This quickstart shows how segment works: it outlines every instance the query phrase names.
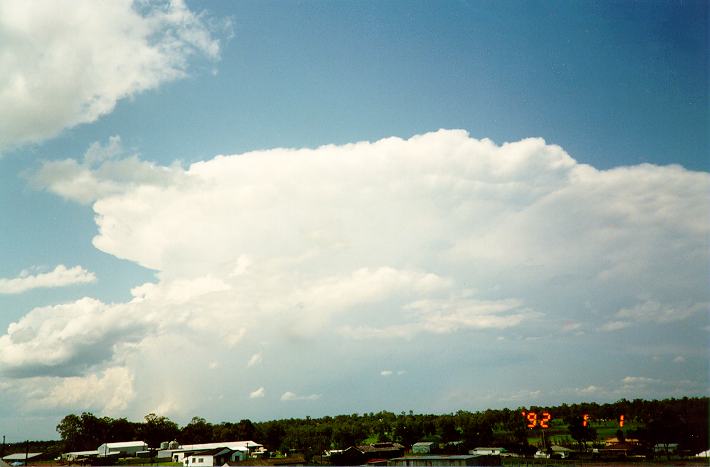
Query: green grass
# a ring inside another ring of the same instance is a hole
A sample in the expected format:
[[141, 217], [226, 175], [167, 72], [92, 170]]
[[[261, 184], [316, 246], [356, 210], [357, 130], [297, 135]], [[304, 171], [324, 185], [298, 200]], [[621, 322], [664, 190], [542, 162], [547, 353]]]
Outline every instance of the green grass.
[[[545, 436], [546, 440], [550, 440], [552, 444], [559, 444], [561, 445], [577, 443], [569, 434], [566, 424], [561, 420], [553, 420], [550, 425], [550, 428], [545, 431]], [[615, 437], [616, 433], [619, 428], [617, 420], [605, 421], [607, 422], [591, 421], [591, 427], [595, 429], [597, 434], [596, 442], [601, 442], [609, 438]], [[542, 436], [539, 430], [531, 430], [527, 440], [529, 444], [535, 446], [541, 445], [542, 441]], [[642, 426], [642, 424], [628, 420], [623, 427], [624, 434], [628, 437], [630, 432], [636, 430]]]

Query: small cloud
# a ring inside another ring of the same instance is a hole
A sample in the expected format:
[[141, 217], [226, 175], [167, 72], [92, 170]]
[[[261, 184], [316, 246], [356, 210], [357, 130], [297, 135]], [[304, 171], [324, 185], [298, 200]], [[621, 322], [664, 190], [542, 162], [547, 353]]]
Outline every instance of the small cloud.
[[566, 321], [562, 326], [562, 331], [565, 332], [579, 331], [582, 327], [582, 323], [570, 321]]
[[248, 369], [249, 368], [259, 364], [262, 362], [262, 354], [260, 353], [256, 353], [252, 355], [247, 364]]
[[320, 399], [321, 395], [319, 394], [313, 394], [305, 396], [298, 395], [295, 393], [288, 391], [281, 395], [281, 401], [285, 401], [308, 400], [315, 400]]
[[407, 372], [404, 370], [398, 370], [397, 373], [397, 375], [403, 375]]
[[576, 392], [587, 395], [595, 394], [599, 393], [601, 389], [598, 386], [590, 385], [585, 388], [580, 389]]
[[674, 364], [675, 363], [684, 363], [686, 361], [685, 357], [681, 356], [678, 356], [673, 359]]
[[611, 321], [606, 323], [600, 328], [602, 331], [611, 332], [620, 330], [629, 327], [632, 323], [625, 321]]
[[208, 368], [212, 370], [219, 368], [220, 366], [219, 362], [215, 361], [213, 361], [208, 364]]
[[387, 377], [392, 375], [393, 373], [393, 371], [391, 370], [382, 370], [380, 373], [382, 376]]
[[95, 274], [86, 270], [80, 266], [68, 268], [60, 264], [53, 271], [33, 275], [26, 271], [22, 271], [18, 277], [10, 279], [0, 279], [0, 294], [17, 294], [38, 288], [53, 288], [79, 284], [92, 283], [96, 281]]
[[659, 383], [660, 381], [652, 378], [636, 376], [627, 376], [622, 379], [623, 385], [627, 387], [632, 386], [637, 386], [644, 387], [654, 383]]
[[249, 398], [251, 399], [262, 398], [265, 396], [265, 391], [264, 387], [260, 387], [254, 391], [249, 394]]

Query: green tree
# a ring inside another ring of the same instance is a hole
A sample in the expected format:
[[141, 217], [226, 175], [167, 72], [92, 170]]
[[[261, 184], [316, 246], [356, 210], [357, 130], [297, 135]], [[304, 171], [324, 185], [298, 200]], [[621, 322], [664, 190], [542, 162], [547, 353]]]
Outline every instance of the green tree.
[[139, 435], [150, 447], [154, 448], [159, 446], [160, 442], [174, 440], [180, 432], [178, 425], [166, 417], [164, 416], [158, 416], [153, 413], [151, 413], [145, 416], [145, 422], [140, 425]]
[[568, 431], [570, 435], [579, 445], [581, 449], [586, 449], [586, 442], [593, 441], [596, 439], [597, 435], [596, 431], [589, 422], [585, 427], [584, 422], [583, 415], [579, 415], [572, 415], [566, 420], [568, 424]]

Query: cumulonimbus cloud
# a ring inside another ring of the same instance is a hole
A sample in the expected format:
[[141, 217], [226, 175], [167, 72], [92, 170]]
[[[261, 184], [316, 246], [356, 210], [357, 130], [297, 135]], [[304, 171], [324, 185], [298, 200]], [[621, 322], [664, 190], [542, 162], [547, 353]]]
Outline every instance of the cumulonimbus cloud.
[[190, 11], [182, 1], [158, 2], [142, 2], [127, 0], [100, 2], [89, 0], [62, 0], [47, 2], [32, 0], [7, 0], [0, 3], [0, 96], [0, 151], [28, 143], [38, 142], [54, 136], [64, 129], [93, 121], [112, 111], [119, 100], [185, 76], [192, 57], [204, 57], [213, 60], [219, 57], [219, 44], [201, 16]]
[[[379, 338], [378, 342], [440, 335], [539, 332], [570, 322], [589, 330], [616, 329], [621, 332], [640, 323], [651, 326], [694, 319], [709, 300], [706, 284], [710, 227], [706, 213], [710, 174], [672, 166], [642, 165], [603, 170], [579, 163], [559, 147], [538, 138], [503, 144], [473, 138], [463, 131], [443, 130], [406, 139], [396, 138], [311, 149], [277, 149], [217, 157], [185, 167], [170, 166], [174, 177], [163, 183], [144, 177], [120, 179], [93, 163], [67, 169], [66, 177], [72, 178], [72, 170], [88, 171], [95, 181], [112, 181], [111, 191], [92, 190], [98, 231], [93, 244], [104, 252], [158, 271], [158, 280], [135, 288], [129, 303], [105, 304], [88, 299], [27, 313], [0, 338], [0, 371], [17, 376], [87, 372], [148, 359], [126, 357], [152, 347], [149, 342], [160, 339], [200, 348], [207, 341], [211, 352], [225, 351], [223, 374], [232, 361], [238, 375], [256, 353], [268, 347], [269, 355], [299, 356], [313, 342], [332, 337], [343, 347], [361, 345], [363, 339]], [[319, 378], [299, 367], [298, 359], [288, 367], [278, 367], [280, 358], [249, 367], [250, 377], [267, 379], [270, 373], [305, 384], [303, 378]], [[191, 383], [166, 372], [160, 398], [173, 401], [195, 400], [187, 392]], [[260, 380], [239, 392], [246, 398], [256, 384], [272, 387], [272, 381]], [[418, 346], [408, 345], [405, 352], [414, 360]], [[579, 343], [595, 338], [589, 333], [574, 336]], [[471, 352], [486, 352], [471, 339]], [[135, 391], [153, 391], [148, 385]]]

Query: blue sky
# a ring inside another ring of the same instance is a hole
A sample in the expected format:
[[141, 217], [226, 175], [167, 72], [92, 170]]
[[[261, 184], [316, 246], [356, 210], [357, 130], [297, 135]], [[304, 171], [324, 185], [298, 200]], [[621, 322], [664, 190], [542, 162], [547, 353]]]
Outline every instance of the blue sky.
[[708, 7], [706, 2], [199, 2], [150, 4], [73, 2], [56, 12], [24, 2], [0, 2], [0, 65], [6, 70], [0, 98], [0, 293], [0, 430], [12, 440], [55, 437], [54, 426], [64, 414], [84, 411], [136, 419], [154, 410], [183, 423], [196, 414], [214, 421], [248, 417], [254, 420], [377, 410], [449, 411], [570, 401], [707, 394], [709, 178], [708, 117]]

